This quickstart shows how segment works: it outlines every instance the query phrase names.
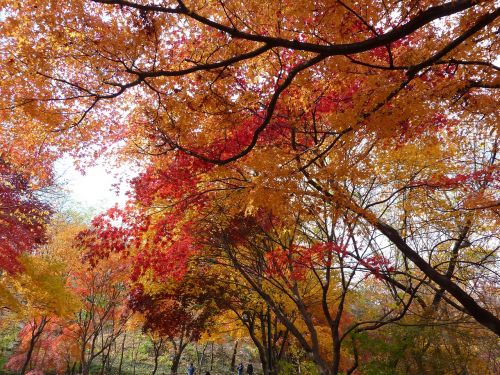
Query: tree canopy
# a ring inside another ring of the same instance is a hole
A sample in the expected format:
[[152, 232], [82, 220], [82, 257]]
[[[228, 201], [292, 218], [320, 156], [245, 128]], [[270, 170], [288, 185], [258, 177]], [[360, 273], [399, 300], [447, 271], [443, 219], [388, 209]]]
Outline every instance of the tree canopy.
[[[93, 267], [120, 258], [127, 266], [121, 280], [132, 300], [123, 310], [142, 314], [144, 331], [170, 339], [177, 347], [202, 338], [202, 333], [217, 326], [217, 316], [234, 315], [256, 346], [265, 374], [276, 374], [288, 347], [300, 348], [323, 374], [356, 373], [370, 360], [364, 349], [380, 332], [389, 333], [403, 351], [416, 336], [401, 338], [398, 324], [430, 326], [451, 324], [459, 330], [468, 323], [494, 337], [500, 335], [496, 294], [500, 173], [498, 167], [498, 97], [499, 81], [498, 4], [493, 0], [413, 1], [235, 1], [129, 0], [7, 1], [1, 2], [1, 138], [0, 170], [12, 177], [0, 183], [0, 267], [14, 271], [16, 256], [43, 243], [48, 206], [30, 195], [30, 189], [53, 183], [53, 161], [67, 153], [89, 164], [98, 156], [119, 155], [119, 161], [136, 162], [142, 172], [132, 180], [127, 206], [100, 213], [75, 239], [82, 261]], [[162, 343], [155, 338], [155, 350], [158, 357]], [[463, 354], [458, 345], [453, 351], [458, 358]], [[85, 367], [85, 348], [79, 362]]]

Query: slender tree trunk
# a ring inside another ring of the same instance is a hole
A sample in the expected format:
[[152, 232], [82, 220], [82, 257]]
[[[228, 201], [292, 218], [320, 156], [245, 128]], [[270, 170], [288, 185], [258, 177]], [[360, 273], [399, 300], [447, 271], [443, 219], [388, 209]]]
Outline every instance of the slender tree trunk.
[[341, 350], [341, 344], [338, 335], [335, 335], [334, 340], [334, 355], [331, 374], [334, 375], [338, 375], [339, 371], [340, 362]]
[[211, 347], [211, 356], [210, 367], [210, 371], [213, 371], [214, 355], [214, 343], [212, 340]]
[[111, 344], [109, 344], [107, 348], [103, 353], [103, 357], [101, 373], [102, 375], [107, 374], [110, 372], [110, 362], [111, 348]]
[[39, 338], [40, 337], [47, 322], [46, 316], [43, 316], [40, 321], [41, 322], [37, 325], [34, 319], [33, 323], [32, 334], [30, 340], [29, 348], [26, 354], [26, 358], [20, 373], [20, 375], [24, 375], [28, 369], [35, 346]]
[[79, 372], [80, 374], [84, 374], [84, 367], [86, 359], [86, 340], [83, 340], [82, 346], [80, 350], [80, 357]]
[[348, 370], [346, 374], [346, 375], [350, 375], [354, 373], [354, 372], [357, 368], [359, 364], [359, 356], [356, 342], [354, 338], [352, 338], [352, 346], [354, 358], [354, 362], [353, 364]]
[[96, 342], [99, 332], [94, 331], [92, 335], [91, 346], [89, 354], [85, 360], [85, 344], [82, 349], [83, 354], [82, 361], [82, 375], [89, 375], [90, 373], [90, 366], [94, 359], [95, 347]]
[[236, 340], [233, 349], [233, 351], [231, 359], [231, 364], [230, 366], [231, 372], [234, 372], [235, 370], [236, 357], [238, 345], [239, 340]]
[[201, 355], [199, 359], [198, 368], [198, 373], [201, 375], [202, 373], [202, 369], [205, 358], [205, 354], [208, 343], [206, 343], [203, 347], [203, 349], [201, 353]]
[[103, 352], [101, 358], [101, 364], [100, 375], [104, 375], [105, 371], [106, 361], [106, 353]]
[[272, 335], [271, 314], [270, 307], [271, 306], [267, 305], [266, 324], [267, 322], [267, 344], [268, 366], [268, 371], [270, 375], [277, 375], [277, 371], [276, 364], [273, 357], [273, 342]]
[[31, 337], [30, 342], [28, 350], [26, 354], [26, 358], [20, 373], [20, 375], [24, 375], [26, 372], [28, 368], [30, 362], [34, 347], [36, 343], [36, 340], [32, 334], [32, 339]]
[[137, 354], [135, 346], [135, 338], [132, 342], [132, 350], [133, 368], [133, 375], [136, 375], [136, 362]]
[[126, 333], [125, 333], [122, 341], [121, 348], [120, 359], [118, 371], [118, 375], [121, 375], [122, 373], [122, 368], [124, 352], [125, 343], [126, 337]]
[[155, 375], [158, 367], [158, 358], [159, 356], [156, 351], [154, 357], [154, 367], [152, 372], [151, 375]]
[[151, 375], [155, 375], [158, 368], [158, 366], [159, 356], [160, 356], [163, 343], [163, 338], [160, 338], [158, 342], [153, 341], [154, 357], [154, 368]]

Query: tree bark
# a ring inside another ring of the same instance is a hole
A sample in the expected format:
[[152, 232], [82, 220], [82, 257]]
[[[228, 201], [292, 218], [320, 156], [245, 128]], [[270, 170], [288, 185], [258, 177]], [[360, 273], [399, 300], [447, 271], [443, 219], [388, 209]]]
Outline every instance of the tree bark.
[[181, 340], [178, 345], [174, 339], [170, 339], [174, 347], [174, 355], [172, 360], [171, 371], [171, 375], [177, 375], [178, 369], [182, 355], [182, 354], [184, 350], [188, 343], [184, 343], [182, 339]]
[[233, 349], [233, 351], [231, 359], [231, 364], [230, 366], [231, 372], [234, 372], [235, 370], [236, 357], [238, 345], [238, 340], [236, 340]]
[[212, 340], [211, 345], [211, 356], [210, 367], [210, 371], [214, 370], [213, 369], [214, 357], [214, 343]]
[[123, 338], [121, 348], [120, 359], [118, 371], [118, 375], [121, 375], [122, 373], [122, 368], [124, 352], [125, 341], [126, 339], [126, 333], [125, 333]]
[[20, 373], [20, 375], [24, 375], [26, 372], [31, 361], [32, 354], [36, 344], [42, 333], [48, 321], [46, 317], [42, 316], [39, 324], [37, 325], [33, 319], [32, 333], [28, 350], [26, 354], [26, 358]]
[[163, 338], [160, 338], [158, 342], [153, 341], [154, 359], [154, 368], [151, 375], [155, 375], [158, 368], [158, 364], [159, 356], [160, 356], [163, 343]]

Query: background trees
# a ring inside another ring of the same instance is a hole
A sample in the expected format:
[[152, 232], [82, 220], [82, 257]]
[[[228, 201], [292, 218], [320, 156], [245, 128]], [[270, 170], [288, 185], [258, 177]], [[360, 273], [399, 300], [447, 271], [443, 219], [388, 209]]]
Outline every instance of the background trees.
[[[117, 339], [126, 295], [135, 292], [135, 309], [144, 315], [146, 330], [180, 338], [181, 324], [203, 318], [186, 340], [198, 339], [218, 312], [232, 314], [245, 327], [258, 349], [265, 372], [276, 372], [286, 350], [300, 349], [315, 362], [322, 374], [353, 373], [392, 363], [404, 369], [467, 371], [438, 364], [426, 367], [422, 358], [445, 358], [443, 348], [423, 335], [399, 334], [398, 325], [454, 327], [440, 332], [451, 337], [471, 324], [486, 335], [500, 334], [495, 296], [498, 213], [497, 118], [498, 56], [497, 19], [500, 11], [494, 1], [374, 1], [367, 4], [354, 1], [279, 2], [231, 1], [166, 1], [153, 3], [116, 0], [41, 2], [33, 0], [21, 6], [10, 0], [2, 4], [1, 104], [4, 175], [0, 228], [8, 240], [0, 265], [11, 273], [22, 270], [17, 255], [43, 242], [44, 207], [30, 191], [50, 180], [52, 160], [66, 151], [78, 157], [116, 153], [143, 166], [143, 172], [133, 180], [128, 206], [99, 215], [78, 238], [93, 272], [71, 275], [91, 290], [83, 291], [82, 330], [89, 324], [98, 330], [82, 339], [80, 363], [87, 373], [86, 360], [101, 355], [104, 369]], [[371, 361], [366, 346], [387, 332], [401, 352], [387, 346], [389, 360]], [[120, 269], [120, 282], [102, 268], [106, 262], [125, 262], [131, 269]], [[162, 329], [158, 313], [178, 317]], [[450, 358], [462, 358], [464, 351], [451, 344]]]
[[32, 251], [35, 247], [44, 243], [46, 239], [45, 226], [50, 217], [51, 209], [40, 197], [34, 184], [34, 180], [21, 169], [10, 163], [0, 155], [0, 237], [0, 271], [14, 273], [22, 268], [19, 262], [19, 256]]

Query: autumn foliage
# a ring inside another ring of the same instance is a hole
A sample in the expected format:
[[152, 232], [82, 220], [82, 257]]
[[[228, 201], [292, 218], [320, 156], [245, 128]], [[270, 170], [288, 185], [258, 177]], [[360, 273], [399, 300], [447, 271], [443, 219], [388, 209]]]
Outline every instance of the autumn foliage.
[[[12, 273], [23, 270], [16, 257], [43, 243], [48, 208], [33, 194], [34, 185], [49, 183], [54, 159], [66, 152], [90, 166], [95, 158], [112, 155], [141, 169], [131, 180], [127, 204], [98, 214], [76, 237], [79, 259], [95, 273], [73, 269], [71, 275], [79, 284], [72, 289], [85, 301], [97, 281], [116, 276], [104, 292], [112, 307], [86, 306], [114, 326], [106, 337], [116, 346], [125, 318], [134, 311], [140, 315], [143, 329], [155, 339], [156, 372], [162, 339], [167, 337], [176, 348], [171, 371], [177, 370], [184, 346], [203, 339], [224, 315], [233, 317], [256, 347], [265, 375], [274, 375], [285, 368], [284, 360], [300, 369], [300, 361], [307, 357], [322, 375], [382, 373], [386, 370], [452, 373], [438, 367], [449, 358], [480, 357], [453, 342], [444, 356], [440, 340], [430, 340], [439, 326], [443, 338], [471, 334], [466, 325], [490, 338], [500, 334], [496, 294], [500, 172], [498, 168], [498, 3], [485, 0], [419, 1], [173, 1], [77, 0], [65, 1], [3, 1], [1, 31], [3, 35], [0, 145], [4, 146], [13, 165], [2, 161], [0, 189], [0, 267]], [[97, 348], [88, 335], [80, 338], [79, 366], [87, 374], [93, 361], [101, 355], [104, 369], [111, 353], [107, 341]], [[454, 372], [481, 367], [472, 361]], [[384, 341], [385, 353], [369, 348]], [[114, 265], [116, 274], [106, 274], [105, 265]], [[75, 324], [95, 324], [81, 317]], [[426, 367], [421, 358], [437, 359]], [[425, 327], [420, 333], [408, 327]]]
[[41, 245], [46, 241], [45, 226], [50, 217], [51, 209], [48, 204], [43, 202], [36, 192], [29, 177], [4, 160], [0, 157], [0, 269], [11, 273], [18, 271], [22, 268], [17, 258], [22, 254], [31, 252], [36, 247]]

